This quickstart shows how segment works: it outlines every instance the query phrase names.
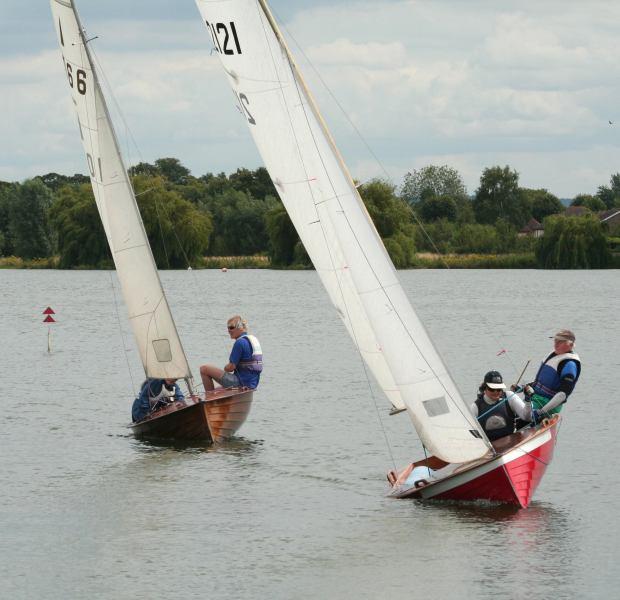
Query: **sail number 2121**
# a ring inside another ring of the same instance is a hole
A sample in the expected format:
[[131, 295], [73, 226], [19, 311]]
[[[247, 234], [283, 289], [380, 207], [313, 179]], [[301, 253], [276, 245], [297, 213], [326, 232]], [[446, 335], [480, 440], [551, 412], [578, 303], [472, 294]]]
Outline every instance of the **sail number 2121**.
[[232, 21], [227, 24], [223, 23], [210, 23], [206, 20], [205, 22], [210, 32], [216, 50], [221, 53], [228, 55], [238, 54], [242, 53], [239, 40], [234, 22]]

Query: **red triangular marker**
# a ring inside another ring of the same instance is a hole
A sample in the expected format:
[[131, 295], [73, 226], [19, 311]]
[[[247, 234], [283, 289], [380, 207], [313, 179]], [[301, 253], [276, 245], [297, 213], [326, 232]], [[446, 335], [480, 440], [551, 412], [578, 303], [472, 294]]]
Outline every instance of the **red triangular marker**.
[[51, 323], [56, 322], [52, 316], [50, 315], [48, 315], [44, 320], [43, 322], [46, 323]]
[[48, 306], [46, 309], [42, 314], [47, 315], [55, 314], [54, 310], [50, 307]]

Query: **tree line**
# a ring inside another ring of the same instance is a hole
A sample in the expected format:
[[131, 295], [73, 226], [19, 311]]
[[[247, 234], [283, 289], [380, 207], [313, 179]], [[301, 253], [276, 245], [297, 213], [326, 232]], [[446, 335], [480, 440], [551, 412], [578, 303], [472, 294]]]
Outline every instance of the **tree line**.
[[[395, 265], [400, 268], [415, 266], [417, 252], [501, 254], [534, 252], [539, 266], [547, 268], [601, 268], [610, 265], [609, 237], [618, 236], [618, 231], [608, 231], [595, 216], [568, 218], [561, 216], [566, 206], [548, 190], [520, 188], [518, 173], [509, 167], [494, 166], [483, 170], [478, 189], [470, 196], [458, 171], [447, 166], [430, 166], [406, 174], [401, 188], [379, 179], [359, 185], [360, 194]], [[208, 173], [196, 178], [175, 158], [160, 158], [152, 164], [142, 162], [129, 170], [145, 228], [159, 268], [182, 268], [200, 265], [204, 256], [268, 256], [274, 267], [308, 267], [311, 263], [264, 167], [252, 170], [241, 168], [229, 175]], [[60, 268], [107, 267], [113, 265], [88, 176], [78, 174], [71, 176], [50, 173], [20, 182], [0, 182], [0, 255], [31, 259], [58, 256]], [[608, 186], [600, 186], [595, 194], [575, 196], [572, 203], [593, 213], [620, 206], [620, 174], [614, 174]], [[518, 231], [532, 218], [545, 224], [545, 235], [539, 240], [518, 235]]]

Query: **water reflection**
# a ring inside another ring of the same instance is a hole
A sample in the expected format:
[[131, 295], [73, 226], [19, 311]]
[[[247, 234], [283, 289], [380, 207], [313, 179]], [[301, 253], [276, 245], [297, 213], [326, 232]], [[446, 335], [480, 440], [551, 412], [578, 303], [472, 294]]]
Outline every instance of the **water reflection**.
[[252, 454], [263, 445], [263, 440], [251, 440], [241, 437], [237, 437], [230, 440], [216, 444], [203, 440], [178, 440], [156, 439], [134, 439], [132, 445], [134, 449], [139, 453], [148, 454], [169, 450], [175, 450], [180, 452], [199, 453], [210, 453], [227, 454], [235, 456], [246, 456]]

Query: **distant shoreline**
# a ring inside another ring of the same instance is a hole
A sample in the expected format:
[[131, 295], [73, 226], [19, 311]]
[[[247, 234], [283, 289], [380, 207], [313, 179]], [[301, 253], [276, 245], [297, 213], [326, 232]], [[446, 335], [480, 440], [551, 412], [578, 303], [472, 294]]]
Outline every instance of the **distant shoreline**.
[[[410, 269], [463, 268], [536, 268], [534, 253], [493, 255], [475, 254], [448, 254], [444, 255], [427, 253], [417, 253], [415, 265]], [[267, 256], [231, 256], [221, 257], [209, 256], [203, 258], [203, 264], [193, 268], [202, 269], [235, 269], [252, 268], [284, 270], [301, 270], [312, 268], [304, 265], [293, 265], [286, 268], [278, 267], [272, 267], [270, 260]], [[19, 257], [11, 256], [9, 257], [0, 257], [0, 269], [58, 269], [59, 256], [39, 259], [23, 259]], [[70, 270], [113, 270], [113, 265], [95, 267], [87, 265], [79, 266]]]
[[[538, 268], [534, 253], [492, 254], [447, 254], [417, 253], [415, 265], [401, 270], [430, 269], [534, 269]], [[200, 270], [205, 269], [262, 269], [285, 270], [308, 270], [312, 268], [305, 265], [293, 265], [286, 267], [273, 267], [268, 256], [235, 256], [219, 257], [209, 256], [203, 258], [203, 264], [192, 268]], [[0, 269], [58, 269], [59, 256], [40, 259], [23, 259], [19, 257], [0, 257]], [[67, 270], [114, 270], [113, 264], [106, 266], [94, 267], [86, 265]], [[620, 267], [617, 261], [612, 261], [611, 269], [616, 269]]]

